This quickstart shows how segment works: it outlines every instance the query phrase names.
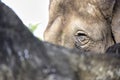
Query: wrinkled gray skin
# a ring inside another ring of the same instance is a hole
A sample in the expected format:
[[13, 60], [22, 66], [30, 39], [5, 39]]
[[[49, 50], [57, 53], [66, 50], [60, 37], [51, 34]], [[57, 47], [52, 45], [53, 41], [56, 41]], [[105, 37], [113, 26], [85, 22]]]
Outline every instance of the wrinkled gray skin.
[[48, 25], [44, 33], [44, 40], [52, 43], [70, 48], [82, 48], [86, 50], [87, 51], [91, 51], [97, 53], [104, 53], [108, 47], [109, 47], [115, 43], [118, 42], [116, 43], [120, 42], [120, 0], [50, 0], [49, 13], [49, 20]]
[[120, 57], [119, 55], [111, 54], [92, 54], [86, 53], [81, 49], [80, 51], [76, 50], [71, 50], [58, 46], [45, 42], [40, 41], [32, 35], [32, 34], [26, 27], [13, 11], [1, 2], [0, 3], [0, 80], [120, 80]]

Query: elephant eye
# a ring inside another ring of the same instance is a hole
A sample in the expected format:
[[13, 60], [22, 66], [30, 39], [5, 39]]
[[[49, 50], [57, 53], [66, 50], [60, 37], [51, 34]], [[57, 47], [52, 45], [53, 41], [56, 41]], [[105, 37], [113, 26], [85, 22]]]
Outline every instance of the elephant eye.
[[89, 41], [89, 37], [82, 31], [78, 31], [75, 35], [75, 37], [78, 44], [79, 42], [80, 46], [82, 46], [88, 43]]

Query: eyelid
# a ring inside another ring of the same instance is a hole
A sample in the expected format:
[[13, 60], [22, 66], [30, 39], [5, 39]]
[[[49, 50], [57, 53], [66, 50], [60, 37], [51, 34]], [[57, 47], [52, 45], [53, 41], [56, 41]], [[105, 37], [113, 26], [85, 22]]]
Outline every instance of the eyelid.
[[86, 36], [90, 39], [93, 40], [92, 36], [88, 36], [90, 35], [86, 32], [82, 30], [78, 30], [75, 34], [75, 36], [79, 36], [78, 35], [80, 32], [81, 36]]
[[77, 31], [77, 33], [75, 33], [75, 36], [79, 36], [77, 35], [80, 34], [84, 36], [87, 36], [84, 31]]

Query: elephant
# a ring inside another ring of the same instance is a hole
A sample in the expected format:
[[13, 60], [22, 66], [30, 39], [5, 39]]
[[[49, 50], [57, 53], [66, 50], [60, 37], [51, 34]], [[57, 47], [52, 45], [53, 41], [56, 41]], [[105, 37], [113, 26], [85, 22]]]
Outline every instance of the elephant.
[[63, 46], [69, 48], [75, 48], [79, 49], [81, 48], [87, 51], [98, 53], [104, 53], [108, 48], [109, 47], [115, 44], [120, 42], [120, 28], [119, 26], [120, 22], [119, 17], [120, 19], [120, 1], [118, 0], [50, 0], [49, 11], [49, 21], [46, 29], [44, 32], [44, 40], [50, 42], [54, 44]]

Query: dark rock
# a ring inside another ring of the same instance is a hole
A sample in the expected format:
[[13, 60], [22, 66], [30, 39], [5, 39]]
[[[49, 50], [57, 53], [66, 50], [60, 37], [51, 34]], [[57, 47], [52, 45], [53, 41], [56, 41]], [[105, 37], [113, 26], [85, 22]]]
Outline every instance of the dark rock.
[[18, 17], [11, 9], [1, 2], [0, 3], [0, 80], [120, 80], [120, 57], [114, 54], [93, 54], [84, 52], [82, 49], [79, 51], [74, 49], [72, 50], [55, 45], [45, 42], [40, 41], [35, 37], [33, 35], [22, 22]]

